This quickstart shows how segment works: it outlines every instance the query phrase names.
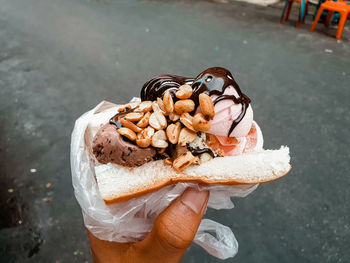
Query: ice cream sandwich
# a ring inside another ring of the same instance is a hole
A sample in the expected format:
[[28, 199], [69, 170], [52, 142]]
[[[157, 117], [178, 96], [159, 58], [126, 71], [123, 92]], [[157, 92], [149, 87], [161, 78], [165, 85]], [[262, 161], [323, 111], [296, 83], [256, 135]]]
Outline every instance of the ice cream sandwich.
[[163, 75], [155, 77], [145, 83], [140, 91], [141, 102], [118, 105], [96, 114], [86, 130], [86, 141], [94, 161], [96, 178], [101, 195], [106, 203], [111, 203], [129, 199], [177, 182], [194, 181], [207, 184], [254, 184], [274, 180], [287, 174], [291, 170], [289, 148], [283, 145], [279, 150], [263, 150], [263, 136], [260, 128], [254, 120], [250, 97], [244, 94], [229, 71], [218, 66], [204, 71], [195, 78], [189, 78], [173, 75]]

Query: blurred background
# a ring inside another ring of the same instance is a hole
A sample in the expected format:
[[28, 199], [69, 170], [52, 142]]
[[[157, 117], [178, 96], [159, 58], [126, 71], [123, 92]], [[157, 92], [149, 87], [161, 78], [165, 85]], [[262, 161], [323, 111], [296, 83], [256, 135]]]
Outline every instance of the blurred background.
[[[305, 22], [298, 29], [299, 3], [293, 4], [288, 21], [281, 25], [280, 20], [284, 6], [288, 9], [288, 2], [265, 1], [250, 3], [227, 0], [214, 1], [58, 0], [0, 0], [0, 262], [92, 262], [91, 255], [80, 209], [75, 199], [71, 183], [69, 156], [71, 131], [77, 118], [103, 100], [122, 103], [138, 95], [143, 83], [155, 75], [167, 73], [193, 77], [208, 67], [221, 66], [230, 70], [245, 93], [251, 98], [256, 120], [262, 129], [266, 148], [274, 149], [286, 144], [290, 147], [293, 168], [289, 175], [279, 180], [259, 186], [257, 190], [244, 199], [234, 199], [235, 208], [228, 211], [208, 210], [206, 216], [230, 227], [235, 234], [240, 246], [238, 255], [223, 262], [350, 262], [350, 153], [349, 149], [350, 109], [350, 34], [349, 23], [345, 25], [340, 39], [336, 39], [339, 17], [331, 18], [329, 28], [323, 25], [326, 19], [323, 14], [313, 33], [309, 30], [319, 3], [309, 1]], [[181, 262], [221, 262], [193, 244]]]

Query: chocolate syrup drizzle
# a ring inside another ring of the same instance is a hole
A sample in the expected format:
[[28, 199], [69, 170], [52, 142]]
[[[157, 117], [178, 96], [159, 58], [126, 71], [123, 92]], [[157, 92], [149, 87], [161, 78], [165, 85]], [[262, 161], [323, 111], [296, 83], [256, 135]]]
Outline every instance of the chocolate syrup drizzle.
[[193, 156], [197, 156], [203, 154], [203, 153], [207, 153], [211, 155], [214, 159], [215, 155], [214, 152], [209, 148], [204, 148], [202, 149], [198, 148], [194, 148], [190, 146], [187, 146], [187, 149], [191, 152]]
[[118, 120], [123, 117], [129, 113], [134, 111], [137, 108], [132, 108], [130, 109], [125, 109], [124, 111], [120, 112], [119, 112], [115, 115], [109, 120], [109, 124], [115, 125], [118, 129], [123, 127], [122, 126], [122, 125], [120, 121]]
[[[227, 136], [229, 137], [234, 129], [241, 121], [244, 117], [251, 101], [250, 98], [243, 93], [231, 74], [227, 69], [219, 67], [214, 67], [206, 70], [199, 74], [195, 79], [172, 75], [165, 75], [154, 78], [144, 84], [141, 93], [141, 101], [148, 100], [154, 101], [158, 97], [162, 98], [166, 90], [169, 90], [173, 98], [176, 100], [175, 94], [179, 87], [184, 84], [190, 84], [193, 89], [193, 93], [191, 97], [197, 107], [199, 104], [199, 94], [206, 92], [209, 96], [214, 95], [219, 96], [213, 101], [214, 105], [223, 100], [232, 100], [234, 103], [242, 105], [242, 111], [236, 120], [233, 121], [230, 128]], [[224, 95], [225, 89], [230, 86], [233, 86], [238, 94], [238, 98], [233, 95]]]
[[157, 99], [157, 97], [158, 97], [162, 98], [164, 94], [168, 89], [170, 93], [174, 100], [177, 100], [175, 94], [180, 86], [186, 84], [190, 84], [192, 83], [194, 79], [175, 75], [164, 75], [153, 78], [144, 84], [142, 89], [141, 92], [141, 100], [143, 101], [148, 100], [153, 101]]

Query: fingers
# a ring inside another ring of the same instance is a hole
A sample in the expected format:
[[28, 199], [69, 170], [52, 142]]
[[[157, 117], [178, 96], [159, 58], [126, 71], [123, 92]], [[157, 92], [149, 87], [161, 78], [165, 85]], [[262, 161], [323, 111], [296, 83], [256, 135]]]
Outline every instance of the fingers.
[[206, 208], [209, 196], [209, 191], [198, 191], [192, 188], [187, 190], [178, 198], [164, 211], [160, 214], [156, 221], [152, 232], [141, 243], [136, 244], [137, 248], [145, 257], [145, 262], [166, 262], [178, 262], [191, 243], [196, 233]]

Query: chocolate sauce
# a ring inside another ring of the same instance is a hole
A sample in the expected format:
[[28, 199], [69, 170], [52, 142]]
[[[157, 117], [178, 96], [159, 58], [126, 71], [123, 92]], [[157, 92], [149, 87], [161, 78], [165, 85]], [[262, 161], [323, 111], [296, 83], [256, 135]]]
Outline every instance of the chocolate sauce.
[[129, 113], [134, 111], [136, 107], [134, 108], [128, 109], [124, 109], [124, 111], [118, 113], [112, 117], [109, 121], [109, 123], [115, 125], [118, 129], [121, 128], [122, 128], [121, 122], [118, 120], [123, 117]]
[[194, 78], [190, 78], [174, 75], [163, 75], [161, 76], [155, 77], [150, 80], [144, 84], [142, 89], [141, 92], [141, 100], [143, 101], [148, 100], [153, 101], [157, 99], [157, 97], [158, 97], [162, 98], [165, 92], [168, 90], [175, 101], [178, 100], [175, 95], [178, 89], [181, 85], [188, 84], [192, 83], [193, 79]]
[[[191, 84], [193, 91], [191, 98], [195, 103], [197, 108], [199, 104], [199, 94], [206, 93], [210, 96], [215, 95], [219, 96], [214, 101], [214, 105], [223, 100], [231, 100], [238, 104], [242, 104], [242, 111], [236, 120], [232, 122], [232, 123], [227, 136], [229, 137], [234, 129], [244, 117], [247, 109], [251, 100], [243, 93], [231, 74], [227, 69], [219, 67], [214, 67], [206, 70], [201, 73], [194, 79], [173, 75], [165, 75], [156, 77], [145, 83], [141, 91], [141, 97], [142, 101], [147, 100], [155, 101], [158, 97], [162, 98], [166, 90], [168, 90], [176, 101], [175, 94], [179, 87], [184, 84]], [[224, 95], [225, 89], [230, 86], [233, 86], [239, 96], [230, 95]]]
[[[223, 100], [231, 100], [238, 104], [242, 104], [242, 111], [236, 120], [232, 122], [232, 123], [227, 136], [228, 138], [234, 129], [240, 122], [244, 118], [245, 114], [250, 102], [250, 98], [243, 94], [240, 88], [234, 79], [232, 75], [227, 69], [219, 67], [214, 67], [206, 70], [197, 76], [192, 84], [193, 92], [192, 99], [196, 102], [200, 93], [206, 92], [209, 96], [214, 95], [218, 96], [214, 101], [214, 105]], [[239, 96], [237, 99], [234, 95], [224, 95], [225, 89], [229, 87], [229, 86], [233, 86]]]
[[162, 160], [168, 158], [166, 155], [164, 155], [157, 153], [153, 158], [154, 161], [158, 160]]
[[204, 153], [208, 153], [209, 154], [214, 158], [215, 156], [214, 152], [209, 148], [205, 148], [201, 149], [197, 147], [198, 148], [194, 148], [190, 146], [187, 146], [187, 149], [191, 152], [193, 156], [197, 156]]
[[122, 128], [122, 126], [121, 122], [117, 121], [117, 122], [111, 119], [110, 118], [109, 123], [115, 125], [118, 129], [121, 128]]

